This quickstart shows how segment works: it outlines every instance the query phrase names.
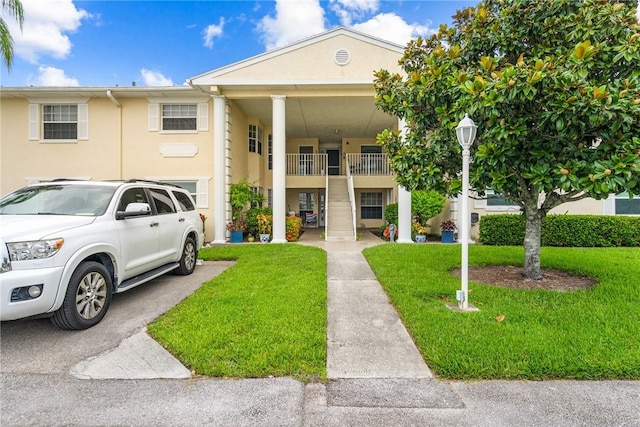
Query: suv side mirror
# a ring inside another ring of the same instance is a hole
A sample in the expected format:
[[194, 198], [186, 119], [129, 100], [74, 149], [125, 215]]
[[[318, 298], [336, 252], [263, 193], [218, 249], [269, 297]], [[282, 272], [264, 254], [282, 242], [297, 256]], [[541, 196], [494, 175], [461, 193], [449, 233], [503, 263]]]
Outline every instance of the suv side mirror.
[[121, 220], [132, 217], [146, 216], [151, 215], [151, 209], [149, 203], [129, 203], [126, 207], [125, 211], [116, 211], [116, 219]]

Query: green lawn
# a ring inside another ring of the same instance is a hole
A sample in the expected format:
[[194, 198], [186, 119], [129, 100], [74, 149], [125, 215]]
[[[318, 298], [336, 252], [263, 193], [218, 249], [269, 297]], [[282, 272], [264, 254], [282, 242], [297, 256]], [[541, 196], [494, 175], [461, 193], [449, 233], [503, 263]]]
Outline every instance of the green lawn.
[[149, 333], [197, 374], [222, 377], [247, 377], [292, 376], [305, 380], [317, 377], [326, 379], [326, 253], [320, 249], [292, 244], [274, 245], [245, 244], [203, 249], [199, 255], [206, 260], [238, 260], [235, 265], [204, 285], [195, 293], [149, 326]]
[[[387, 244], [365, 249], [365, 255], [416, 342], [429, 367], [439, 376], [454, 379], [486, 379], [509, 378], [536, 379], [559, 378], [586, 379], [640, 379], [640, 248], [542, 248], [542, 267], [559, 269], [596, 278], [600, 283], [589, 290], [568, 292], [532, 290], [514, 290], [470, 283], [470, 302], [482, 311], [475, 313], [462, 313], [449, 310], [445, 304], [455, 304], [455, 291], [460, 288], [460, 279], [450, 274], [448, 270], [460, 267], [460, 247], [456, 245], [408, 245]], [[470, 251], [470, 265], [506, 264], [523, 265], [523, 249], [514, 247], [471, 246]], [[505, 316], [503, 323], [495, 320], [500, 314]]]

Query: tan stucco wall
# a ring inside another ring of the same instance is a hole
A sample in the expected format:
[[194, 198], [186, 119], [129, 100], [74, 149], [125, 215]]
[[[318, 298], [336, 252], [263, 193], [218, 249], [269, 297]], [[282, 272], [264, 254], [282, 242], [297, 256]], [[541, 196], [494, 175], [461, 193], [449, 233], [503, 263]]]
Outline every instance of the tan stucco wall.
[[119, 135], [119, 110], [107, 99], [92, 98], [88, 103], [89, 139], [75, 142], [57, 142], [29, 141], [28, 136], [28, 114], [29, 102], [25, 99], [12, 99], [2, 98], [0, 106], [1, 110], [0, 145], [1, 193], [3, 195], [28, 184], [27, 178], [48, 179], [63, 177], [70, 178], [119, 179], [120, 154], [118, 141]]

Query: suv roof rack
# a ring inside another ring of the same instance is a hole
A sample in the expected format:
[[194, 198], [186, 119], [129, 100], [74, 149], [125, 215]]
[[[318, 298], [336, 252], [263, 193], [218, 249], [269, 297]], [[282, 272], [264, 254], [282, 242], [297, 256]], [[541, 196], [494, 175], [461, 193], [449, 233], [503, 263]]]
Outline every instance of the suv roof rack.
[[176, 184], [151, 180], [137, 179], [130, 179], [123, 182], [128, 183], [138, 183], [136, 182], [143, 183], [147, 183], [166, 186], [170, 186], [182, 189], [184, 188]]

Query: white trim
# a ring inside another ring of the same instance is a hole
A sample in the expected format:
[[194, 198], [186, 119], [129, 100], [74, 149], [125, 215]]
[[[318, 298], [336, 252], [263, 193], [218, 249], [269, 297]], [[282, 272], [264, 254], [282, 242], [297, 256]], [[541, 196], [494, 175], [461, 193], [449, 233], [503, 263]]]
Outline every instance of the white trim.
[[207, 103], [209, 98], [208, 96], [203, 96], [200, 94], [195, 94], [191, 96], [172, 97], [162, 96], [147, 96], [146, 98], [149, 103], [162, 104], [188, 104]]
[[[87, 104], [91, 97], [64, 97], [60, 98], [56, 97], [27, 97], [28, 103], [37, 104], [45, 104], [49, 105], [62, 104]], [[74, 90], [75, 88], [71, 89]]]
[[606, 215], [615, 215], [615, 201], [616, 197], [615, 194], [609, 194], [608, 198], [602, 200], [603, 206], [603, 214]]
[[159, 111], [160, 103], [149, 103], [148, 108], [148, 130], [151, 132], [155, 132], [159, 131], [160, 126], [159, 125]]
[[29, 106], [29, 115], [28, 138], [30, 140], [35, 140], [35, 141], [39, 140], [39, 131], [40, 127], [39, 124], [40, 108], [40, 104], [31, 103]]
[[198, 145], [194, 143], [164, 143], [160, 145], [159, 151], [162, 156], [166, 158], [169, 157], [195, 157], [198, 152]]
[[209, 113], [208, 102], [201, 102], [197, 104], [197, 131], [209, 131]]
[[89, 140], [88, 112], [88, 104], [77, 104], [77, 140]]

